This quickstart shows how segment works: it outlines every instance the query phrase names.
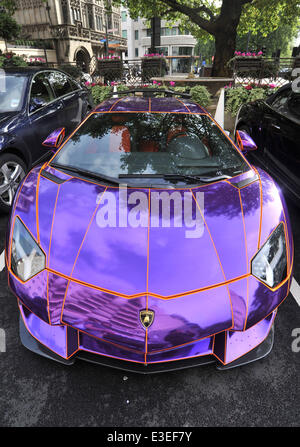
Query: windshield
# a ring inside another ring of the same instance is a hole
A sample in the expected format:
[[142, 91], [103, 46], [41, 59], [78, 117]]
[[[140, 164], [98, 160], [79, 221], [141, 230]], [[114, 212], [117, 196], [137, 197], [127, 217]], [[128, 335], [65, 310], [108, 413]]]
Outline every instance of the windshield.
[[53, 164], [65, 167], [73, 167], [111, 178], [137, 177], [153, 175], [156, 177], [169, 175], [188, 176], [232, 176], [247, 171], [249, 167], [233, 145], [208, 115], [160, 113], [97, 113], [90, 116], [63, 147], [53, 160]]
[[24, 100], [24, 90], [25, 92], [27, 78], [24, 76], [16, 74], [7, 74], [0, 70], [0, 113], [16, 112], [21, 111]]

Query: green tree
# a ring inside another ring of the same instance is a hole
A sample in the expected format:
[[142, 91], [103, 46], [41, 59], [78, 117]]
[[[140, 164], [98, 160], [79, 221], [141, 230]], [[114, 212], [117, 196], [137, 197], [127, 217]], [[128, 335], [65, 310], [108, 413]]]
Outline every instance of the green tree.
[[0, 12], [0, 38], [4, 39], [5, 40], [10, 40], [17, 37], [18, 36], [20, 31], [20, 27], [17, 23], [8, 13], [4, 12]]
[[300, 10], [300, 0], [112, 0], [116, 4], [122, 4], [129, 9], [132, 18], [142, 17], [147, 18], [158, 16], [170, 21], [180, 20], [183, 26], [189, 29], [196, 38], [207, 38], [209, 34], [215, 40], [215, 55], [213, 69], [213, 76], [226, 76], [231, 73], [226, 63], [233, 57], [236, 46], [238, 30], [241, 35], [246, 34], [250, 31], [254, 35], [260, 32], [265, 36], [277, 29], [280, 23], [285, 24], [299, 16]]
[[281, 57], [290, 57], [294, 39], [296, 38], [299, 32], [299, 20], [297, 19], [289, 24], [285, 24], [281, 25], [274, 31], [265, 36], [259, 31], [255, 34], [246, 34], [238, 35], [236, 49], [239, 51], [244, 52], [248, 48], [251, 52], [255, 51], [260, 50], [264, 47], [266, 48], [266, 56], [269, 57], [279, 49], [281, 50]]
[[16, 5], [14, 0], [2, 0], [0, 10], [0, 38], [5, 40], [10, 40], [17, 37], [20, 32], [20, 27], [17, 23], [12, 16], [15, 10]]

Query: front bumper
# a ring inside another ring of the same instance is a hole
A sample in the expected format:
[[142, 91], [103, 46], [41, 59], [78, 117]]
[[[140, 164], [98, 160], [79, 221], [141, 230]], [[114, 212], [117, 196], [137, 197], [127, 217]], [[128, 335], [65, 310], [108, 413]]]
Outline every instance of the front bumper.
[[256, 325], [244, 332], [226, 331], [180, 347], [161, 351], [147, 356], [147, 360], [145, 363], [145, 355], [127, 350], [119, 346], [95, 338], [67, 325], [53, 326], [46, 323], [31, 312], [19, 302], [20, 314], [20, 335], [22, 343], [26, 348], [40, 355], [67, 365], [71, 365], [78, 359], [114, 368], [143, 374], [156, 373], [188, 368], [212, 363], [216, 363], [218, 369], [223, 370], [237, 367], [260, 359], [269, 354], [273, 347], [275, 311]]

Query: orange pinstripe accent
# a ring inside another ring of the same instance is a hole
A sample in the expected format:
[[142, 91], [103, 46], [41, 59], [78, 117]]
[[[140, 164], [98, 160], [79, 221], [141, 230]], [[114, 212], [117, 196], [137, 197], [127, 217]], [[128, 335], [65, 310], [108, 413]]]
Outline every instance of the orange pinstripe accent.
[[[57, 144], [60, 137], [64, 132], [65, 134], [65, 129], [64, 127], [58, 135], [56, 139], [55, 146], [55, 148]], [[51, 145], [47, 144], [44, 144], [44, 142], [41, 144], [46, 147], [53, 147], [53, 145], [49, 144]]]
[[[135, 349], [127, 347], [111, 341], [96, 336], [85, 331], [80, 329], [79, 332], [80, 332], [91, 337], [95, 339], [109, 344], [127, 351], [135, 353], [142, 355], [144, 354], [144, 351], [135, 350]], [[79, 329], [70, 324], [65, 322], [63, 322], [63, 325], [67, 327], [73, 328], [73, 329], [77, 330]]]
[[[247, 273], [250, 273], [248, 253], [247, 241], [246, 230], [244, 213], [243, 209], [243, 205], [241, 195], [240, 189], [239, 191], [239, 196], [241, 208], [243, 224], [244, 236], [245, 240], [245, 244], [246, 264], [246, 269]], [[248, 306], [249, 294], [249, 290], [248, 277], [247, 279], [247, 289], [246, 308], [246, 314], [244, 326], [244, 331], [246, 330], [245, 327], [246, 328], [248, 313]]]
[[222, 128], [215, 120], [211, 115], [207, 114], [207, 115], [216, 125], [221, 131], [223, 134], [227, 139], [236, 150], [239, 154], [244, 160], [249, 167], [250, 169], [254, 169], [254, 170], [256, 169], [252, 167], [247, 159], [244, 155], [238, 148], [234, 142], [232, 140], [226, 133]]
[[114, 108], [117, 104], [118, 103], [122, 100], [124, 99], [122, 98], [118, 98], [120, 99], [117, 99], [111, 107], [109, 111], [110, 112], [112, 112]]
[[232, 305], [231, 298], [225, 274], [219, 255], [215, 245], [211, 234], [201, 209], [192, 190], [190, 190], [192, 194], [197, 206], [199, 210], [207, 230], [214, 248], [216, 254], [219, 262], [220, 267], [222, 271], [226, 285], [229, 298], [230, 302], [232, 317], [232, 327], [234, 327], [234, 320], [233, 309]]
[[38, 244], [40, 243], [39, 232], [39, 223], [38, 206], [38, 196], [39, 188], [40, 176], [40, 172], [38, 175], [36, 189], [36, 222], [37, 236], [37, 240]]
[[[149, 187], [148, 194], [148, 224], [147, 245], [147, 270], [146, 291], [146, 310], [148, 310], [148, 302], [149, 282], [149, 257], [150, 251], [149, 253], [150, 235], [150, 225], [151, 205], [151, 199], [150, 201], [151, 194], [151, 190]], [[147, 347], [148, 341], [148, 328], [146, 328], [145, 335], [145, 364], [147, 359], [148, 345]]]
[[70, 277], [66, 290], [63, 302], [61, 313], [61, 322], [62, 320], [62, 316], [63, 314], [65, 301], [67, 293], [69, 286], [75, 267], [77, 261], [82, 247], [89, 230], [97, 211], [101, 203], [103, 196], [107, 189], [107, 187], [106, 187], [102, 194], [98, 204], [97, 205], [94, 211], [90, 221], [83, 238], [73, 265]]
[[[269, 335], [275, 320], [277, 313], [277, 311], [275, 310], [269, 314], [270, 315], [271, 313], [276, 312], [276, 313], [274, 316], [272, 324], [270, 326], [269, 330], [267, 334], [261, 342], [260, 342], [251, 349], [248, 350], [248, 351], [237, 357], [233, 360], [230, 362], [226, 363], [226, 354], [224, 357], [225, 361], [224, 363], [221, 359], [220, 360], [216, 354], [214, 354], [223, 365], [227, 365], [237, 360], [242, 357], [243, 357], [253, 350], [258, 346], [264, 342]], [[225, 338], [227, 342], [227, 333], [225, 333]], [[225, 343], [225, 348], [227, 344], [228, 343]], [[265, 317], [262, 321], [268, 317]], [[254, 327], [260, 323], [257, 323]], [[226, 352], [226, 349], [225, 350]]]
[[[14, 216], [19, 198], [20, 194], [27, 179], [31, 172], [30, 170], [24, 179], [22, 186], [19, 190], [16, 198], [14, 208], [11, 214], [12, 218]], [[9, 264], [6, 265], [10, 268], [11, 264], [11, 248], [13, 233], [13, 231], [12, 230], [10, 235], [9, 242], [8, 252], [9, 260]]]
[[187, 109], [188, 113], [192, 114], [191, 110], [188, 108], [189, 107], [185, 105], [183, 101], [181, 101], [178, 97], [174, 98], [179, 102]]
[[[232, 186], [236, 189], [241, 190], [246, 188], [250, 186], [259, 181], [258, 179], [254, 180], [250, 183], [249, 183], [246, 185], [242, 187], [238, 187], [234, 185], [234, 184], [230, 182], [230, 178], [229, 180], [225, 180], [225, 182]], [[240, 173], [239, 175], [241, 175]], [[232, 178], [234, 178], [233, 176]]]
[[77, 131], [90, 117], [93, 113], [92, 111], [90, 114], [86, 116], [86, 117], [75, 129], [69, 136], [62, 144], [60, 147], [51, 158], [48, 162], [47, 165], [48, 166], [56, 156], [62, 149], [65, 145], [70, 139]]
[[[59, 356], [59, 357], [67, 359], [66, 358], [68, 357], [64, 357], [60, 354], [47, 346], [34, 336], [28, 327], [24, 318], [23, 317], [22, 310], [21, 312], [19, 300], [18, 298], [18, 304], [20, 313], [24, 324], [27, 330], [33, 338], [52, 352]], [[31, 309], [26, 308], [29, 310]], [[23, 303], [22, 304], [23, 306]]]
[[[50, 260], [51, 246], [52, 241], [52, 237], [54, 222], [56, 211], [57, 204], [59, 192], [60, 190], [60, 185], [58, 185], [56, 198], [54, 208], [52, 219], [50, 234], [50, 238], [49, 243], [47, 261], [47, 267], [49, 267]], [[48, 269], [47, 276], [47, 303], [48, 313], [49, 323], [51, 324], [50, 308], [49, 297], [49, 271]]]
[[47, 265], [49, 268], [50, 262], [50, 256], [51, 250], [52, 238], [54, 222], [56, 211], [58, 199], [60, 189], [60, 185], [58, 185], [57, 193], [55, 202], [53, 214], [52, 219], [50, 234], [50, 238], [49, 242], [48, 253]]
[[257, 170], [254, 167], [254, 169], [257, 174], [259, 178], [260, 192], [260, 221], [259, 228], [258, 245], [258, 251], [261, 245], [261, 241], [262, 223], [263, 205], [263, 197], [262, 184], [260, 176]]
[[146, 327], [145, 334], [145, 346], [144, 361], [145, 365], [147, 362], [148, 346], [147, 347], [148, 339], [148, 330]]
[[215, 336], [226, 331], [229, 331], [231, 328], [232, 327], [225, 329], [216, 333], [211, 334], [201, 338], [193, 340], [189, 342], [184, 343], [179, 345], [173, 346], [169, 348], [160, 349], [160, 350], [151, 351], [151, 355], [154, 354], [162, 352], [168, 351], [179, 348], [185, 346], [190, 345], [197, 342], [205, 340], [209, 338], [215, 338]]
[[[208, 290], [214, 289], [220, 287], [231, 284], [240, 280], [245, 279], [251, 276], [250, 274], [246, 274], [227, 281], [209, 286], [204, 287], [200, 289], [188, 291], [173, 295], [165, 296], [157, 294], [152, 292], [148, 292], [148, 295], [157, 298], [165, 300], [173, 299], [195, 294], [201, 292]], [[112, 295], [127, 299], [132, 299], [142, 297], [147, 295], [146, 291], [136, 294], [128, 295], [107, 289], [96, 286], [93, 285], [61, 273], [53, 269], [48, 268], [49, 272], [68, 280], [87, 287], [97, 290], [109, 293]]]

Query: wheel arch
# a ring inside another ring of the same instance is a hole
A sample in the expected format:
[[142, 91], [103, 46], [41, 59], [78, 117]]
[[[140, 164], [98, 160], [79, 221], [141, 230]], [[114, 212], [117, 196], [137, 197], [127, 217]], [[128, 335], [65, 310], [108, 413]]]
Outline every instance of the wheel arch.
[[25, 164], [27, 168], [28, 170], [31, 164], [30, 156], [26, 154], [25, 156], [24, 151], [22, 151], [16, 147], [12, 146], [8, 146], [10, 147], [6, 147], [0, 152], [0, 156], [6, 154], [12, 154], [18, 156]]

